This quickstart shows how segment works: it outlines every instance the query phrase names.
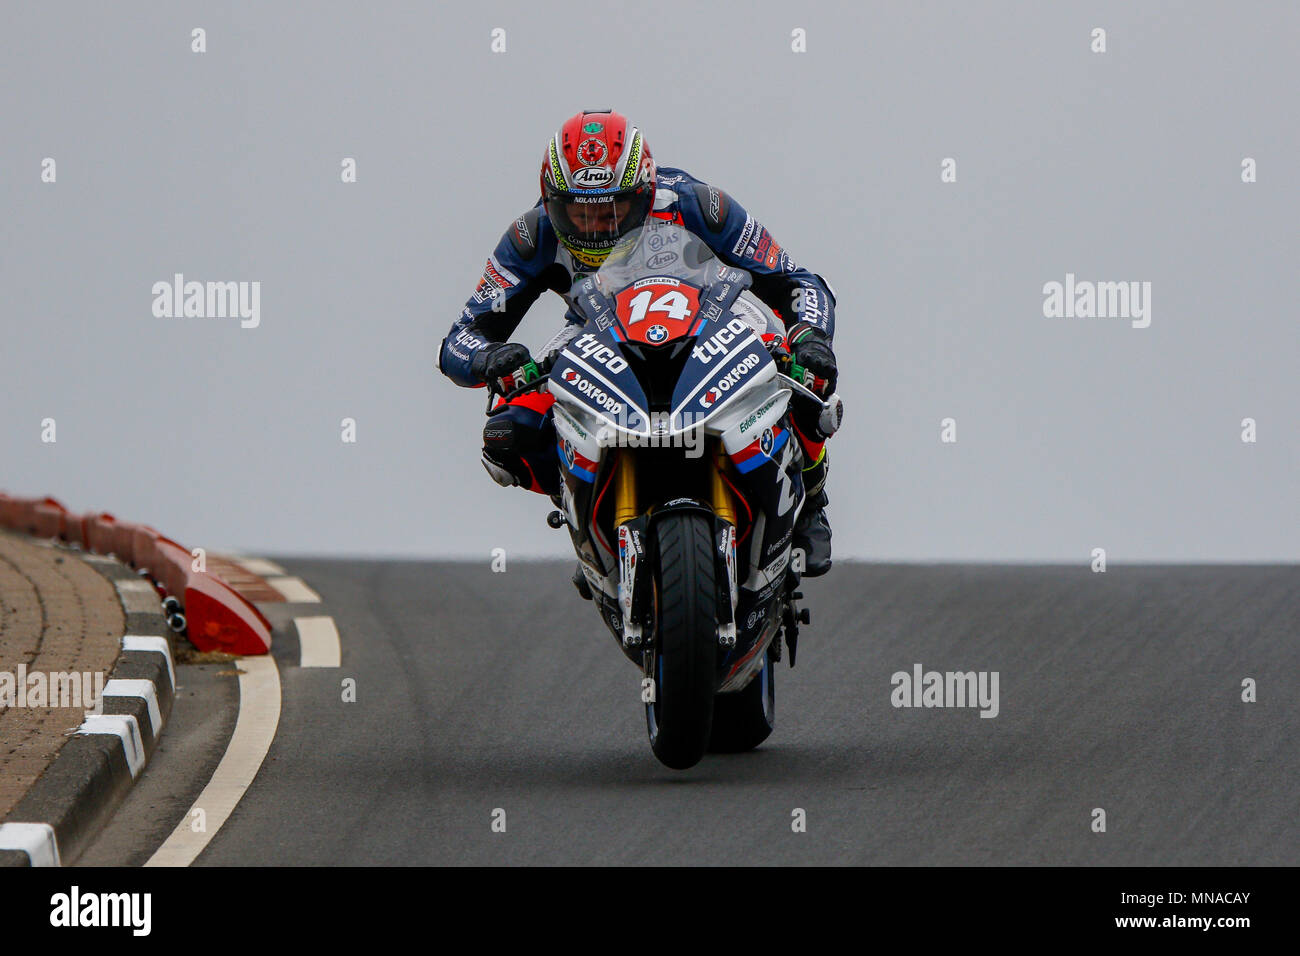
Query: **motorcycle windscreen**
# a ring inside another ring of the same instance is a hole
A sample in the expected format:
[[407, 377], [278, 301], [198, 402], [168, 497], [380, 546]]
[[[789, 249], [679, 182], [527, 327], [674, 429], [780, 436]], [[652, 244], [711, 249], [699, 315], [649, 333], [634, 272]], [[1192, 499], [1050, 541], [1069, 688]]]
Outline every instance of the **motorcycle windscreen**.
[[698, 332], [701, 324], [701, 294], [713, 278], [719, 264], [712, 251], [704, 241], [679, 225], [653, 218], [618, 242], [594, 277], [599, 289], [613, 301], [617, 319], [617, 336], [626, 341], [659, 346]]

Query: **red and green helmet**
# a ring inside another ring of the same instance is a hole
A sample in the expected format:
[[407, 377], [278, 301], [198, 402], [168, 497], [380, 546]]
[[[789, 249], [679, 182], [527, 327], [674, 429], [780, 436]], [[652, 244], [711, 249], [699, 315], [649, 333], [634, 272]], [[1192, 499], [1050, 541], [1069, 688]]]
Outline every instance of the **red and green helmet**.
[[640, 131], [621, 114], [610, 110], [586, 110], [569, 118], [551, 140], [542, 161], [540, 181], [545, 210], [561, 243], [585, 266], [598, 267], [621, 237], [640, 226], [653, 208], [655, 188], [655, 163]]

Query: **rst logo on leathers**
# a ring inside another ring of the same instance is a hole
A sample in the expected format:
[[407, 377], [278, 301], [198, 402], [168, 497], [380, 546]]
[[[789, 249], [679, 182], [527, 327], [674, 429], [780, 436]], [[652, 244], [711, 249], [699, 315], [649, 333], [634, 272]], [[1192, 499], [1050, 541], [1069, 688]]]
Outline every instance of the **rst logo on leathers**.
[[692, 351], [692, 357], [704, 364], [709, 364], [714, 356], [726, 353], [730, 345], [747, 332], [751, 330], [747, 323], [738, 317], [733, 317], [727, 324], [702, 343], [697, 344]]
[[618, 414], [622, 409], [622, 404], [612, 395], [601, 389], [599, 385], [585, 378], [577, 371], [571, 368], [566, 368], [561, 374], [562, 380], [590, 399], [596, 405], [613, 414]]
[[759, 366], [760, 360], [757, 354], [751, 353], [730, 370], [725, 376], [706, 391], [700, 400], [701, 407], [706, 409], [712, 407], [721, 397], [726, 392], [751, 371]]

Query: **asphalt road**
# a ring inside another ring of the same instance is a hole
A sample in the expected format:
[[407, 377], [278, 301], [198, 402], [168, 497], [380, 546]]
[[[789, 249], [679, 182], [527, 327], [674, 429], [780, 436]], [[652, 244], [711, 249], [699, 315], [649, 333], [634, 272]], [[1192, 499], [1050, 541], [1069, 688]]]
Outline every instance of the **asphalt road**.
[[[511, 564], [503, 575], [482, 565], [280, 559], [320, 593], [342, 636], [341, 669], [301, 669], [292, 640], [277, 640], [284, 710], [268, 759], [229, 821], [198, 860], [198, 865], [353, 864], [1290, 864], [1300, 861], [1300, 567], [1116, 567], [1101, 575], [1082, 567], [837, 565], [827, 577], [806, 584], [814, 625], [803, 632], [797, 669], [779, 665], [777, 730], [760, 749], [745, 755], [711, 756], [685, 773], [661, 767], [648, 749], [637, 672], [568, 581], [571, 563]], [[161, 752], [85, 863], [140, 862], [171, 831], [221, 755], [212, 733], [229, 733], [238, 692], [213, 668], [180, 677], [213, 692], [181, 695]], [[890, 675], [919, 663], [927, 670], [997, 671], [999, 714], [982, 719], [976, 709], [894, 708]], [[342, 679], [356, 679], [357, 702], [342, 702]], [[1245, 678], [1257, 681], [1257, 701], [1241, 700]], [[795, 808], [805, 811], [806, 833], [791, 829]], [[1106, 832], [1094, 832], [1094, 807], [1105, 810]], [[505, 833], [491, 829], [496, 809], [504, 810]]]

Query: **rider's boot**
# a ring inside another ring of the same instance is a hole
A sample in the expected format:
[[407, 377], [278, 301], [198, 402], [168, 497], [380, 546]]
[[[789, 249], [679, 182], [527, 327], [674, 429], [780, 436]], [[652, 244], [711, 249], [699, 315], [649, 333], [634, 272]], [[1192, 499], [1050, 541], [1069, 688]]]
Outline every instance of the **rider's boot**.
[[576, 566], [572, 577], [572, 581], [580, 596], [585, 600], [589, 601], [593, 600], [593, 594], [584, 574], [580, 563]]
[[803, 575], [810, 578], [823, 575], [831, 568], [831, 529], [825, 514], [825, 508], [829, 502], [825, 487], [828, 470], [828, 458], [824, 446], [816, 463], [803, 470], [806, 498], [792, 534], [793, 547], [802, 551], [804, 555]]

